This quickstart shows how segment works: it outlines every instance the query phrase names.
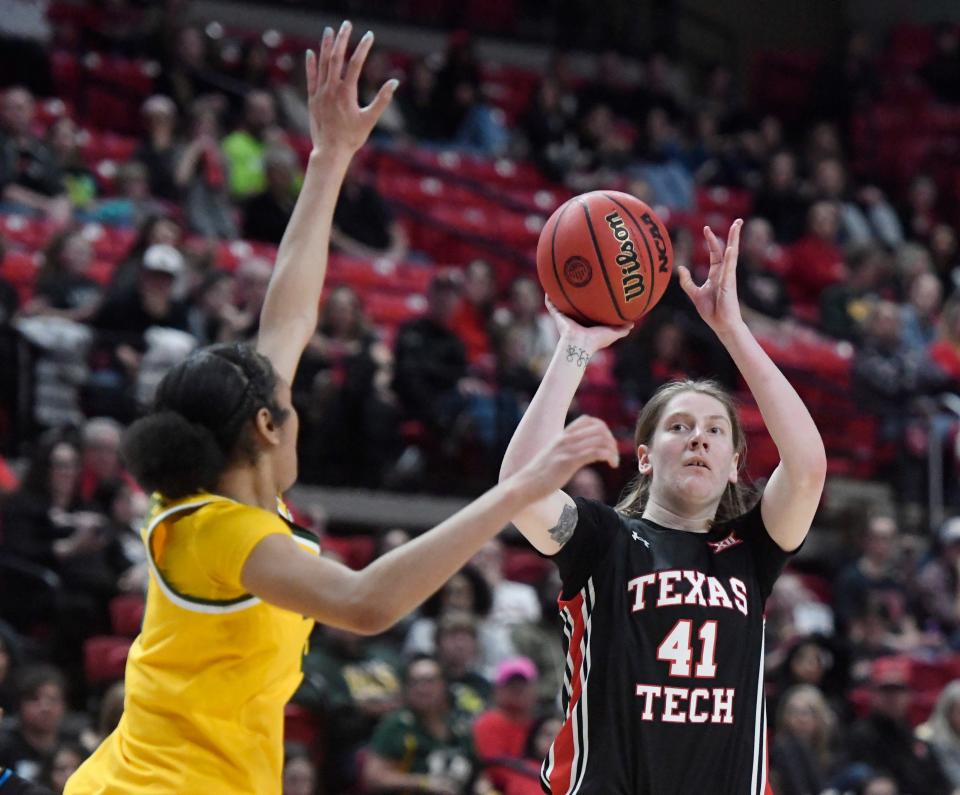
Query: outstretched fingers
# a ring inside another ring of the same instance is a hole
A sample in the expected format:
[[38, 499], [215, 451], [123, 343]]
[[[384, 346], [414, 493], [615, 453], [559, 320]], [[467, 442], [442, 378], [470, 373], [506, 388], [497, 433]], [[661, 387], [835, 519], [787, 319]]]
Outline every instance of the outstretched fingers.
[[724, 247], [710, 226], [704, 226], [703, 231], [710, 255], [710, 263], [711, 267], [720, 264], [722, 260], [724, 252]]
[[346, 81], [353, 89], [358, 85], [361, 72], [367, 56], [372, 46], [374, 39], [374, 35], [371, 31], [367, 31], [361, 39], [354, 51], [347, 65], [346, 76]]
[[326, 85], [332, 85], [339, 81], [343, 73], [343, 69], [346, 51], [352, 29], [352, 25], [349, 21], [345, 20], [341, 25], [332, 46], [332, 51], [329, 60], [328, 70], [325, 81]]
[[728, 237], [728, 243], [724, 252], [720, 283], [722, 286], [727, 287], [730, 281], [735, 278], [736, 269], [739, 251], [740, 230], [741, 230], [743, 223], [741, 219], [736, 219], [732, 225]]
[[691, 298], [693, 298], [698, 288], [694, 282], [689, 269], [683, 265], [679, 265], [677, 269], [679, 283], [683, 291]]
[[[324, 30], [321, 41], [319, 56], [310, 51], [308, 55], [308, 64], [307, 81], [308, 97], [313, 97], [325, 85], [329, 71], [329, 63], [334, 39], [333, 30], [328, 26]], [[309, 68], [311, 59], [313, 55], [314, 69]]]
[[372, 116], [372, 124], [376, 124], [377, 121], [391, 101], [399, 84], [398, 79], [390, 79], [383, 85], [369, 105], [362, 109], [362, 113], [366, 116]]

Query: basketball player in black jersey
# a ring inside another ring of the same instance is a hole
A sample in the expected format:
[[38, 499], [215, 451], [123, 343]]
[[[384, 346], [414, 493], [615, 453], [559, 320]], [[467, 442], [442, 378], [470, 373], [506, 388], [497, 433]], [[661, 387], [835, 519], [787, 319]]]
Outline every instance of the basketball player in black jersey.
[[[518, 514], [513, 521], [536, 548], [555, 559], [564, 585], [560, 600], [567, 654], [563, 699], [566, 720], [543, 764], [541, 782], [545, 792], [593, 795], [761, 795], [769, 790], [767, 783], [766, 712], [763, 696], [764, 604], [783, 566], [804, 540], [821, 497], [827, 458], [817, 427], [797, 394], [742, 321], [736, 289], [736, 269], [741, 221], [734, 222], [726, 248], [708, 227], [704, 231], [712, 259], [706, 283], [697, 287], [686, 268], [679, 268], [680, 285], [731, 355], [757, 403], [782, 458], [756, 505], [747, 506], [737, 481], [745, 452], [745, 438], [730, 396], [710, 381], [666, 384], [645, 406], [637, 422], [638, 477], [617, 509], [558, 492]], [[550, 366], [505, 455], [500, 476], [507, 477], [559, 433], [589, 356], [629, 332], [629, 328], [581, 327], [551, 308], [562, 334]]]

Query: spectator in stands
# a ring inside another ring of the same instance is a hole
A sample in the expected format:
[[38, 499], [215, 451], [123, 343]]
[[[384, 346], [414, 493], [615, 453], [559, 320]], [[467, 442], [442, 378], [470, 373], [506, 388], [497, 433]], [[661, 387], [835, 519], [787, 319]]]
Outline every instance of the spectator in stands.
[[402, 790], [413, 793], [446, 793], [456, 795], [489, 791], [489, 787], [473, 786], [476, 768], [469, 730], [451, 710], [443, 673], [437, 661], [429, 657], [415, 657], [406, 667], [404, 674], [404, 708], [386, 716], [373, 736], [364, 768], [364, 781], [366, 788], [373, 791]]
[[492, 595], [492, 603], [489, 619], [497, 625], [510, 626], [523, 623], [534, 623], [540, 620], [541, 614], [540, 605], [535, 589], [526, 583], [517, 582], [507, 579], [504, 574], [504, 544], [498, 539], [491, 539], [472, 558], [471, 563], [482, 575]]
[[547, 714], [534, 721], [528, 734], [522, 758], [517, 765], [503, 771], [504, 778], [503, 795], [540, 795], [542, 788], [540, 782], [541, 767], [549, 752], [552, 744], [562, 727], [562, 719], [554, 714]]
[[252, 196], [244, 205], [244, 236], [251, 239], [275, 244], [279, 244], [292, 214], [298, 193], [297, 174], [297, 161], [295, 153], [287, 147], [278, 146], [265, 151], [262, 160], [265, 173], [265, 186], [264, 190]]
[[84, 161], [80, 145], [78, 126], [71, 117], [65, 114], [51, 123], [47, 130], [46, 143], [63, 177], [63, 181], [66, 191], [74, 210], [87, 210], [97, 197], [98, 190], [96, 177]]
[[236, 72], [236, 76], [244, 85], [247, 92], [254, 90], [270, 90], [272, 82], [270, 72], [270, 52], [264, 43], [261, 37], [248, 37], [242, 44], [239, 62]]
[[402, 82], [397, 93], [397, 105], [403, 121], [403, 134], [421, 141], [433, 140], [439, 137], [438, 122], [433, 111], [433, 101], [436, 85], [436, 73], [432, 67], [428, 58], [424, 57], [413, 62], [409, 69], [408, 79]]
[[303, 478], [329, 484], [378, 485], [385, 463], [399, 455], [396, 401], [390, 387], [392, 376], [392, 353], [379, 339], [365, 316], [360, 298], [351, 287], [341, 286], [332, 289], [324, 300], [317, 329], [305, 351], [293, 387], [295, 404], [300, 406], [305, 438], [314, 442], [302, 447], [300, 456]]
[[772, 224], [764, 218], [754, 217], [744, 224], [740, 258], [737, 271], [737, 291], [747, 320], [754, 323], [762, 323], [767, 320], [780, 321], [790, 316], [791, 304], [786, 284], [777, 269], [782, 266], [783, 252], [775, 242]]
[[602, 479], [598, 471], [593, 467], [584, 467], [576, 473], [563, 490], [572, 497], [580, 497], [584, 499], [589, 499], [601, 502], [606, 502], [606, 490]]
[[902, 333], [903, 343], [906, 348], [913, 350], [925, 350], [933, 343], [937, 335], [942, 299], [942, 285], [935, 275], [930, 273], [923, 273], [916, 276], [909, 285], [908, 298], [907, 303], [903, 306]]
[[795, 155], [785, 149], [773, 154], [768, 164], [765, 183], [756, 196], [754, 206], [754, 214], [768, 220], [772, 224], [777, 242], [782, 244], [791, 243], [799, 238], [804, 232], [805, 224], [806, 202], [802, 197], [798, 185], [797, 163]]
[[250, 317], [233, 303], [236, 292], [235, 278], [224, 270], [213, 269], [205, 273], [193, 292], [188, 311], [188, 331], [197, 339], [199, 347], [215, 343], [238, 341], [244, 338], [244, 333], [250, 323]]
[[0, 202], [34, 211], [63, 224], [71, 216], [71, 205], [63, 180], [63, 176], [50, 149], [35, 137], [33, 130], [35, 110], [34, 98], [28, 90], [21, 86], [13, 86], [4, 92], [0, 101]]
[[208, 238], [231, 239], [239, 236], [227, 189], [227, 165], [225, 156], [220, 144], [220, 131], [216, 111], [209, 102], [201, 101], [194, 104], [191, 110], [192, 120], [192, 130], [190, 140], [177, 150], [174, 168], [174, 180], [178, 189], [183, 195], [184, 212], [187, 224], [195, 232]]
[[817, 307], [824, 289], [843, 280], [843, 253], [839, 245], [839, 210], [834, 202], [818, 201], [811, 205], [807, 214], [807, 233], [790, 247], [789, 256], [790, 263], [786, 277], [792, 300], [797, 304], [809, 307]]
[[402, 260], [407, 256], [409, 249], [407, 236], [403, 226], [395, 217], [369, 177], [361, 174], [355, 161], [348, 170], [342, 190], [338, 198], [331, 233], [331, 240], [334, 248], [353, 256], [367, 258], [384, 258], [396, 261]]
[[122, 484], [135, 491], [139, 491], [136, 481], [124, 467], [120, 455], [120, 445], [123, 428], [116, 420], [108, 417], [92, 417], [86, 421], [81, 432], [81, 465], [78, 488], [81, 499], [88, 502], [94, 500], [101, 488]]
[[198, 97], [213, 94], [219, 94], [232, 88], [232, 81], [228, 81], [212, 67], [210, 54], [212, 49], [211, 43], [199, 26], [184, 26], [174, 33], [172, 47], [165, 55], [156, 88], [158, 93], [172, 98], [182, 112], [188, 109]]
[[473, 42], [466, 31], [460, 30], [451, 34], [442, 67], [437, 74], [430, 107], [436, 120], [436, 134], [441, 141], [454, 143], [458, 148], [484, 155], [497, 155], [503, 152], [507, 143], [507, 133], [483, 97], [480, 69]]
[[74, 743], [64, 743], [59, 745], [54, 753], [48, 770], [44, 771], [43, 780], [44, 785], [48, 786], [57, 794], [63, 793], [67, 779], [75, 772], [86, 756], [80, 746]]
[[515, 653], [507, 627], [489, 619], [492, 603], [492, 594], [486, 581], [474, 566], [468, 565], [451, 578], [440, 590], [424, 603], [420, 611], [420, 616], [410, 627], [403, 649], [405, 655], [422, 654], [434, 654], [436, 650], [436, 632], [438, 619], [441, 614], [453, 609], [469, 612], [477, 620], [480, 657], [480, 670], [482, 674], [492, 673], [497, 663]]
[[930, 745], [915, 736], [908, 715], [913, 696], [909, 681], [909, 660], [902, 658], [883, 658], [873, 662], [870, 685], [870, 711], [868, 716], [854, 723], [850, 731], [847, 744], [849, 761], [865, 763], [878, 771], [885, 770], [889, 772], [900, 788], [909, 793], [924, 793], [928, 795], [949, 795], [951, 788]]
[[443, 434], [450, 431], [463, 406], [463, 396], [482, 386], [468, 376], [465, 344], [452, 329], [453, 318], [457, 309], [461, 289], [459, 281], [451, 272], [441, 271], [431, 281], [427, 295], [427, 312], [422, 316], [400, 326], [395, 343], [395, 367], [394, 388], [407, 414]]
[[920, 75], [933, 91], [939, 101], [950, 104], [960, 103], [960, 36], [954, 23], [946, 22], [939, 27], [936, 35], [934, 56], [920, 70]]
[[834, 753], [833, 742], [836, 729], [836, 718], [820, 691], [814, 685], [797, 685], [784, 693], [777, 716], [776, 739], [771, 749], [770, 760], [771, 783], [779, 795], [808, 795], [822, 792], [834, 768]]
[[94, 355], [96, 363], [87, 391], [88, 406], [99, 413], [130, 420], [136, 411], [132, 389], [141, 374], [141, 364], [148, 349], [147, 331], [153, 327], [188, 331], [188, 314], [186, 305], [174, 297], [174, 283], [185, 267], [182, 255], [172, 246], [154, 245], [144, 253], [138, 282], [108, 297], [91, 321], [97, 332], [99, 349]]
[[872, 186], [863, 186], [853, 196], [849, 185], [846, 170], [841, 160], [836, 157], [828, 157], [821, 160], [816, 164], [813, 177], [813, 190], [816, 199], [835, 203], [840, 213], [840, 229], [839, 242], [846, 246], [860, 246], [875, 243], [880, 243], [892, 248], [903, 242], [903, 233], [898, 217], [879, 188]]
[[491, 353], [490, 328], [496, 295], [496, 285], [495, 276], [492, 266], [484, 260], [474, 260], [465, 269], [461, 298], [451, 320], [451, 329], [465, 343], [468, 362], [474, 365], [483, 357]]
[[57, 669], [48, 665], [34, 665], [23, 670], [18, 685], [19, 704], [16, 723], [10, 728], [0, 733], [0, 765], [12, 769], [16, 774], [29, 781], [39, 781], [45, 769], [50, 766], [57, 748], [65, 738], [61, 727], [66, 711], [65, 689], [66, 685], [65, 679]]
[[923, 354], [906, 350], [902, 344], [902, 326], [899, 306], [887, 301], [879, 301], [870, 308], [865, 325], [862, 345], [854, 359], [852, 372], [854, 388], [861, 401], [862, 408], [876, 416], [879, 422], [879, 437], [882, 442], [902, 441], [910, 418], [911, 403], [919, 396], [927, 394], [942, 385], [943, 378], [926, 360]]
[[777, 684], [776, 699], [768, 705], [773, 712], [780, 708], [787, 693], [798, 686], [810, 686], [816, 689], [838, 715], [845, 716], [844, 702], [847, 687], [845, 658], [842, 651], [842, 645], [834, 642], [823, 634], [817, 633], [801, 636], [789, 644], [780, 669]]
[[905, 205], [901, 214], [902, 223], [909, 238], [924, 241], [928, 240], [933, 229], [942, 219], [938, 206], [939, 200], [939, 191], [936, 182], [930, 174], [919, 174], [913, 178], [908, 189]]
[[920, 568], [915, 581], [916, 596], [919, 604], [921, 618], [932, 624], [947, 640], [953, 649], [960, 649], [960, 517], [953, 517], [945, 521], [939, 532], [936, 553]]
[[330, 765], [324, 771], [325, 791], [342, 792], [354, 784], [355, 772], [354, 758], [358, 749], [369, 741], [377, 724], [383, 717], [401, 706], [399, 655], [388, 646], [342, 629], [318, 626], [314, 631], [309, 652], [303, 662], [304, 679], [294, 700], [318, 715], [325, 727]]
[[960, 299], [953, 297], [945, 305], [940, 320], [938, 335], [928, 349], [930, 358], [949, 381], [950, 389], [957, 390], [960, 386]]
[[899, 613], [905, 611], [908, 599], [905, 584], [901, 581], [897, 567], [899, 552], [899, 528], [893, 516], [887, 513], [878, 513], [869, 517], [863, 537], [861, 554], [840, 572], [834, 584], [834, 609], [841, 632], [848, 630], [852, 623], [865, 617], [872, 594], [890, 605], [892, 611]]
[[868, 774], [856, 791], [858, 795], [901, 795], [901, 791], [898, 786], [897, 782], [890, 776], [884, 772]]
[[[383, 51], [374, 51], [369, 56], [360, 79], [358, 87], [358, 97], [361, 104], [366, 105], [373, 101], [379, 88], [389, 79], [402, 76], [402, 74], [394, 74], [396, 70], [392, 69], [389, 56]], [[404, 128], [404, 119], [398, 103], [391, 103], [379, 118], [372, 134], [373, 139], [389, 140], [403, 132]]]
[[472, 718], [480, 714], [489, 704], [492, 689], [490, 681], [478, 671], [480, 660], [479, 653], [478, 622], [475, 616], [466, 610], [450, 609], [441, 613], [436, 624], [436, 657], [442, 668], [451, 693], [453, 709]]
[[932, 230], [929, 243], [929, 249], [934, 270], [943, 282], [945, 294], [952, 294], [960, 288], [960, 244], [953, 226], [946, 223], [938, 223]]
[[526, 657], [513, 657], [505, 660], [498, 665], [494, 677], [494, 706], [479, 716], [473, 724], [474, 746], [478, 757], [486, 766], [486, 773], [495, 787], [503, 791], [509, 776], [509, 767], [502, 765], [508, 761], [517, 764], [523, 759], [527, 739], [533, 723], [537, 699], [537, 669], [533, 661]]
[[527, 354], [526, 366], [539, 377], [544, 373], [555, 348], [557, 337], [556, 327], [544, 309], [544, 292], [535, 279], [521, 274], [511, 284], [509, 294], [509, 304], [494, 311], [492, 318], [493, 335], [499, 338], [509, 331], [522, 337], [522, 345]]
[[497, 337], [495, 348], [495, 380], [494, 407], [497, 413], [495, 423], [491, 429], [495, 432], [488, 439], [487, 446], [492, 448], [500, 446], [505, 450], [508, 439], [539, 386], [542, 373], [531, 364], [533, 359], [529, 345], [531, 339], [524, 328], [509, 328]]
[[240, 339], [250, 339], [257, 334], [259, 326], [259, 315], [264, 302], [269, 281], [274, 265], [268, 260], [259, 256], [249, 256], [241, 261], [235, 273], [235, 284], [236, 288], [235, 303], [246, 318], [246, 322], [240, 333]]
[[246, 200], [268, 189], [266, 154], [270, 143], [276, 143], [276, 112], [274, 97], [266, 91], [257, 90], [247, 93], [245, 99], [243, 123], [241, 127], [228, 135], [222, 142], [222, 148], [227, 160], [230, 192], [235, 199]]
[[930, 744], [947, 778], [955, 790], [960, 788], [960, 680], [954, 680], [941, 691], [929, 720], [917, 733]]
[[316, 767], [307, 749], [287, 742], [284, 751], [284, 760], [282, 778], [282, 795], [316, 795], [318, 775]]
[[108, 293], [112, 296], [134, 287], [139, 280], [144, 254], [149, 247], [155, 245], [165, 245], [176, 247], [180, 246], [183, 236], [183, 230], [177, 222], [167, 216], [158, 213], [144, 218], [137, 226], [137, 234], [129, 249], [114, 270], [108, 288]]
[[622, 390], [632, 400], [643, 403], [662, 385], [672, 380], [693, 377], [697, 374], [705, 374], [704, 365], [696, 355], [696, 345], [687, 332], [687, 325], [678, 314], [663, 314], [642, 324], [616, 351], [617, 359], [614, 372]]
[[564, 95], [558, 80], [548, 75], [543, 78], [534, 95], [532, 103], [519, 122], [527, 143], [527, 156], [536, 163], [547, 178], [554, 182], [562, 182], [576, 152], [576, 138], [573, 131], [573, 117], [577, 101], [567, 102], [568, 96]]
[[81, 322], [88, 320], [98, 310], [102, 297], [102, 287], [88, 275], [93, 258], [93, 247], [80, 230], [66, 230], [54, 235], [45, 249], [43, 261], [36, 278], [33, 297], [22, 310], [24, 314], [54, 316]]
[[144, 219], [164, 212], [164, 205], [152, 196], [150, 189], [149, 173], [146, 166], [138, 161], [130, 161], [121, 164], [117, 170], [116, 183], [116, 195], [101, 199], [90, 213], [92, 218], [105, 223], [121, 225], [137, 225]]
[[155, 94], [144, 101], [141, 107], [141, 116], [144, 123], [145, 133], [133, 158], [145, 166], [148, 174], [150, 191], [154, 196], [169, 201], [177, 201], [181, 195], [181, 187], [175, 178], [175, 173], [179, 144], [176, 133], [178, 120], [176, 104], [168, 97], [160, 94]]
[[[842, 280], [825, 288], [819, 298], [820, 326], [829, 336], [852, 341], [860, 341], [865, 333], [865, 326], [873, 305], [885, 295], [889, 280], [890, 268], [888, 255], [879, 247], [867, 246], [850, 253], [846, 264], [841, 264], [841, 272], [845, 275]], [[797, 267], [802, 267], [800, 258], [797, 262]]]

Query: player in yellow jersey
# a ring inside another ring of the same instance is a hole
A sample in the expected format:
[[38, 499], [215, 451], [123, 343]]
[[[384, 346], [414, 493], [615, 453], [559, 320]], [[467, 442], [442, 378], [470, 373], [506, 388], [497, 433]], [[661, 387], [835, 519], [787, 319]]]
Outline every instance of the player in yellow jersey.
[[594, 460], [618, 461], [615, 441], [602, 421], [581, 417], [523, 469], [432, 530], [356, 572], [318, 555], [318, 547], [277, 511], [277, 497], [295, 482], [297, 421], [289, 391], [300, 356], [316, 326], [334, 206], [347, 166], [390, 100], [397, 84], [390, 80], [367, 108], [357, 106], [357, 81], [373, 37], [367, 33], [347, 62], [350, 25], [345, 22], [337, 35], [325, 30], [319, 55], [308, 52], [306, 62], [313, 147], [300, 196], [282, 242], [264, 306], [256, 349], [245, 345], [214, 346], [194, 354], [163, 377], [150, 413], [131, 426], [122, 445], [127, 462], [142, 484], [157, 495], [143, 534], [151, 570], [144, 623], [127, 662], [124, 713], [119, 725], [66, 784], [66, 795], [271, 795], [281, 790], [283, 707], [301, 680], [301, 655], [314, 620], [366, 634], [381, 632], [432, 594], [517, 512], [561, 487], [578, 468]]

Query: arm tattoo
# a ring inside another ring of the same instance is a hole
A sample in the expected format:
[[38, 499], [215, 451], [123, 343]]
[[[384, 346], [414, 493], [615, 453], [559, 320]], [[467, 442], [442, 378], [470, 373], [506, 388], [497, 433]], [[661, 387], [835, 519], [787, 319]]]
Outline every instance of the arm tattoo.
[[568, 345], [566, 351], [566, 361], [574, 363], [579, 367], [583, 368], [589, 361], [590, 355], [586, 349], [572, 345]]
[[556, 526], [549, 530], [550, 537], [559, 545], [562, 546], [566, 544], [572, 536], [578, 521], [578, 511], [575, 505], [568, 505], [564, 506]]

